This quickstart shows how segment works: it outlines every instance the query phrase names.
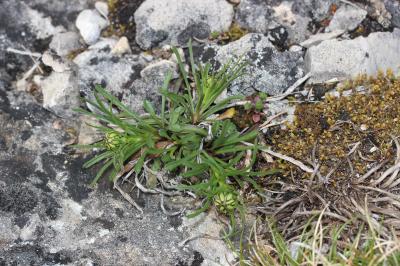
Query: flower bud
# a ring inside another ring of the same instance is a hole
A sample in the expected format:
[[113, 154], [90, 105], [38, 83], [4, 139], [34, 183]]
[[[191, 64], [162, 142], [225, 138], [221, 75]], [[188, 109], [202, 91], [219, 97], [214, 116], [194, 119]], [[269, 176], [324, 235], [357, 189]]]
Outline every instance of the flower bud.
[[106, 148], [109, 150], [115, 149], [115, 148], [119, 146], [123, 143], [124, 137], [119, 134], [118, 132], [112, 131], [107, 133], [106, 134], [104, 140]]
[[232, 193], [220, 193], [214, 197], [214, 201], [215, 205], [220, 212], [226, 214], [234, 210], [236, 206], [236, 200], [237, 202], [235, 195]]

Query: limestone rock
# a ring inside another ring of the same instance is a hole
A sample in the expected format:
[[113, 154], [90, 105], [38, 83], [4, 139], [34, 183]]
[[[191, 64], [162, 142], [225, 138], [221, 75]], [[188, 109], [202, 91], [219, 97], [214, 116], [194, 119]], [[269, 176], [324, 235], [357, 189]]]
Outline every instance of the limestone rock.
[[395, 29], [392, 33], [388, 32], [380, 32], [372, 33], [367, 37], [361, 37], [351, 40], [327, 40], [316, 46], [309, 48], [306, 54], [305, 61], [307, 72], [310, 71], [312, 75], [309, 81], [311, 83], [319, 83], [324, 82], [333, 78], [344, 79], [354, 77], [359, 74], [365, 73], [369, 75], [373, 75], [377, 74], [378, 70], [384, 70], [391, 68], [395, 74], [400, 74], [400, 52], [400, 29]]
[[142, 49], [148, 49], [166, 44], [177, 45], [186, 45], [189, 38], [206, 39], [211, 32], [220, 32], [228, 30], [234, 16], [233, 6], [224, 0], [171, 0], [167, 1], [161, 0], [146, 0], [136, 11], [134, 16], [136, 25], [136, 41]]
[[208, 45], [201, 49], [199, 57], [202, 62], [210, 62], [217, 68], [232, 58], [238, 58], [244, 55], [244, 60], [248, 60], [249, 64], [246, 68], [245, 74], [236, 80], [229, 89], [229, 94], [236, 94], [249, 95], [257, 91], [262, 91], [272, 95], [276, 95], [281, 93], [294, 83], [298, 79], [304, 75], [303, 64], [302, 51], [294, 52], [289, 51], [279, 52], [272, 44], [267, 37], [261, 34], [256, 34], [252, 33], [244, 36], [240, 39], [224, 46]]
[[235, 19], [240, 26], [257, 33], [266, 33], [280, 27], [284, 27], [288, 33], [289, 44], [299, 43], [307, 39], [311, 34], [309, 28], [313, 21], [320, 21], [325, 18], [328, 14], [331, 4], [336, 3], [336, 0], [300, 0], [282, 1], [268, 0], [264, 1], [256, 0], [242, 0], [237, 7]]
[[391, 15], [391, 21], [393, 25], [394, 26], [400, 28], [400, 3], [399, 1], [391, 0], [385, 0], [382, 2], [384, 2], [386, 9]]
[[357, 28], [358, 26], [363, 20], [366, 16], [367, 15], [367, 11], [363, 9], [355, 7], [351, 5], [342, 5], [335, 13], [327, 29], [328, 31], [333, 32], [337, 30], [340, 30], [351, 31]]

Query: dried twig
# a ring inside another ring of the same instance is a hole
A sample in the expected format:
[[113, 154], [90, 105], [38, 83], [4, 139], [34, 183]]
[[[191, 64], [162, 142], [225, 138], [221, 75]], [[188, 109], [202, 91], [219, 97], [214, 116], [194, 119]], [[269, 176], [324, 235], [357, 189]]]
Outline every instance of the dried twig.
[[371, 169], [361, 177], [357, 179], [359, 180], [356, 180], [360, 183], [364, 181], [369, 177], [380, 169], [386, 162], [387, 161], [384, 161], [382, 162], [376, 166]]
[[7, 52], [12, 53], [23, 55], [28, 55], [28, 56], [40, 58], [43, 55], [39, 53], [37, 53], [26, 51], [19, 50], [9, 47], [6, 50]]
[[[293, 213], [293, 216], [298, 217], [296, 216], [310, 215], [314, 215], [321, 214], [322, 212], [322, 210], [316, 210], [312, 211], [305, 211], [297, 212]], [[332, 212], [326, 211], [323, 214], [330, 217], [340, 220], [344, 222], [348, 222], [348, 219], [342, 216]]]
[[280, 95], [269, 97], [266, 100], [266, 102], [278, 101], [285, 98], [294, 92], [294, 90], [311, 77], [311, 73], [310, 72], [298, 80], [285, 91], [286, 92]]
[[135, 178], [135, 183], [138, 188], [138, 189], [144, 193], [157, 194], [158, 192], [156, 190], [145, 188], [140, 182], [137, 176]]
[[206, 233], [194, 236], [187, 238], [184, 240], [178, 243], [178, 247], [184, 247], [188, 242], [201, 238], [211, 239], [216, 240], [224, 240], [224, 238], [218, 237], [214, 237], [208, 234], [204, 234]]
[[375, 181], [371, 183], [371, 184], [375, 186], [379, 185], [382, 181], [386, 179], [386, 177], [390, 175], [398, 169], [400, 168], [400, 162], [397, 163], [388, 169]]
[[129, 194], [128, 194], [119, 187], [118, 182], [119, 177], [114, 179], [114, 188], [118, 190], [123, 197], [137, 209], [143, 214], [143, 209], [131, 198]]
[[[392, 174], [390, 178], [384, 183], [382, 187], [385, 188], [390, 187], [394, 187], [393, 182], [395, 181], [400, 170], [400, 168], [397, 168]], [[394, 142], [396, 146], [396, 157], [395, 164], [399, 163], [400, 161], [400, 145], [398, 139], [393, 136], [391, 136], [391, 137]]]
[[168, 216], [175, 216], [179, 215], [185, 211], [185, 208], [182, 209], [182, 210], [174, 212], [170, 212], [165, 209], [164, 204], [164, 197], [165, 196], [161, 195], [160, 204], [160, 206], [164, 214]]
[[[260, 148], [260, 150], [278, 158], [285, 160], [297, 166], [304, 171], [309, 173], [313, 173], [315, 171], [301, 162], [291, 157], [278, 153], [273, 151], [268, 148]], [[241, 143], [248, 146], [254, 146], [254, 144], [242, 141]]]

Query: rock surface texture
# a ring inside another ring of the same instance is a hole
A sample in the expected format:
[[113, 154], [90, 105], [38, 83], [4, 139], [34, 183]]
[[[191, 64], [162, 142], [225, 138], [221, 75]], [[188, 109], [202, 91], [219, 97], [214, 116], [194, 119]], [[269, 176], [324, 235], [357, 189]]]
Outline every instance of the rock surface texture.
[[338, 1], [332, 0], [322, 1], [300, 0], [287, 1], [277, 0], [269, 0], [265, 1], [255, 0], [242, 0], [238, 6], [235, 18], [239, 25], [253, 32], [266, 33], [278, 27], [283, 26], [288, 33], [289, 43], [298, 43], [305, 40], [311, 35], [310, 26], [315, 21], [321, 21], [329, 15], [329, 7]]
[[351, 31], [357, 28], [357, 27], [367, 15], [367, 11], [361, 8], [358, 8], [351, 5], [343, 5], [336, 11], [327, 29], [327, 30], [331, 31], [340, 30], [346, 30]]
[[211, 32], [220, 32], [228, 30], [234, 15], [233, 6], [224, 0], [204, 0], [200, 1], [194, 0], [173, 0], [167, 1], [151, 0], [147, 0], [135, 11], [135, 19], [137, 32], [136, 35], [136, 41], [142, 49], [148, 49], [166, 44], [179, 45], [186, 45], [189, 38], [207, 39]]
[[303, 51], [293, 52], [287, 51], [279, 52], [273, 45], [266, 36], [259, 34], [248, 34], [237, 41], [228, 44], [224, 46], [209, 45], [201, 48], [199, 57], [201, 61], [206, 62], [210, 61], [218, 69], [222, 64], [227, 63], [229, 59], [237, 59], [242, 56], [249, 64], [246, 68], [246, 74], [236, 80], [230, 88], [230, 94], [240, 94], [249, 95], [257, 91], [262, 91], [272, 95], [281, 93], [290, 86], [298, 79], [304, 75]]
[[393, 33], [386, 32], [384, 33], [373, 33], [366, 37], [359, 37], [353, 40], [327, 40], [316, 46], [311, 47], [307, 52], [305, 58], [306, 70], [312, 73], [311, 83], [322, 83], [331, 79], [336, 78], [342, 80], [348, 78], [355, 77], [356, 75], [364, 73], [370, 75], [376, 75], [379, 70], [385, 70], [389, 68], [393, 70], [395, 74], [400, 74], [400, 29], [395, 29]]

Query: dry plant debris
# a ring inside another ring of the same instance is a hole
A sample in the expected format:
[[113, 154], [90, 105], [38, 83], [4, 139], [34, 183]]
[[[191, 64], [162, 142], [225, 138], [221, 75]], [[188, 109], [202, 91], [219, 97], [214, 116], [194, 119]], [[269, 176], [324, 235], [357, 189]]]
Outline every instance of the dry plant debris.
[[[400, 182], [398, 175], [400, 168], [400, 147], [398, 138], [400, 134], [400, 80], [394, 76], [390, 69], [385, 75], [382, 71], [377, 77], [369, 77], [362, 75], [355, 79], [347, 82], [335, 94], [327, 93], [323, 101], [315, 103], [301, 103], [296, 106], [296, 118], [294, 124], [288, 124], [286, 129], [276, 129], [266, 136], [266, 142], [271, 145], [271, 149], [303, 162], [315, 170], [311, 173], [304, 172], [296, 166], [285, 161], [277, 160], [265, 164], [265, 168], [276, 167], [284, 170], [279, 178], [258, 180], [268, 190], [264, 206], [257, 208], [260, 212], [274, 216], [284, 227], [284, 231], [289, 235], [302, 226], [311, 213], [326, 208], [325, 216], [331, 220], [344, 221], [358, 215], [362, 217], [372, 215], [376, 223], [381, 222], [387, 228], [400, 229], [400, 197], [398, 193]], [[364, 206], [368, 209], [368, 214], [364, 210]], [[363, 204], [366, 198], [367, 205]]]

